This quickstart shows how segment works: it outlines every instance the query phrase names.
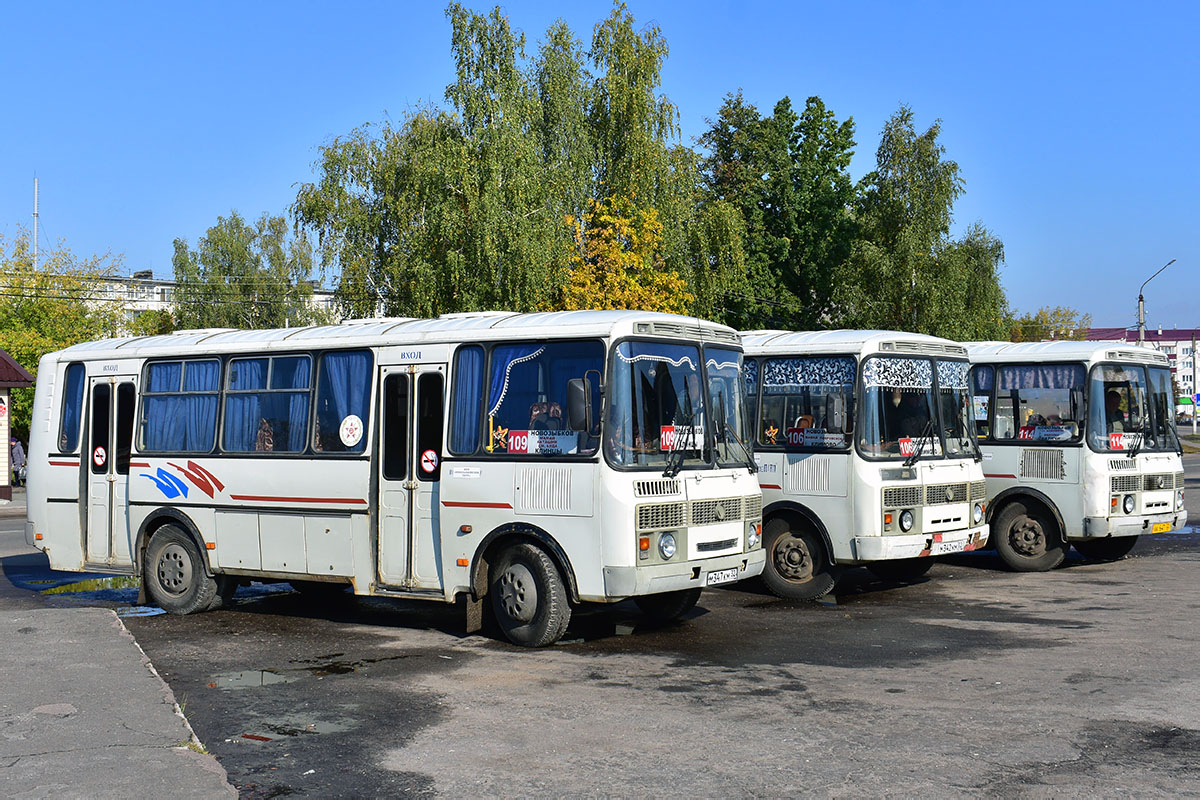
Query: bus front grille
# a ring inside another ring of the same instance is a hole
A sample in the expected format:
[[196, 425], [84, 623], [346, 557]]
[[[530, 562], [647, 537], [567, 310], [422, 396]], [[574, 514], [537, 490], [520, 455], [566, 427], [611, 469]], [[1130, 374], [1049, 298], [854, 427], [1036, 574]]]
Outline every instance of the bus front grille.
[[1137, 475], [1120, 475], [1110, 477], [1111, 493], [1123, 493], [1134, 492], [1138, 490], [1141, 484], [1141, 477]]
[[697, 552], [712, 552], [729, 549], [735, 547], [739, 544], [739, 540], [735, 538], [726, 540], [702, 543], [695, 544]]
[[1175, 480], [1175, 474], [1152, 474], [1145, 475], [1143, 484], [1146, 491], [1166, 490], [1174, 488]]
[[1180, 489], [1184, 488], [1185, 480], [1185, 472], [1180, 472], [1175, 474], [1175, 481], [1174, 486], [1176, 489]]
[[636, 481], [634, 485], [634, 493], [635, 497], [669, 496], [679, 494], [680, 490], [678, 479], [658, 479], [654, 480], [644, 480]]
[[685, 527], [687, 519], [687, 511], [686, 504], [682, 502], [668, 503], [642, 505], [637, 507], [637, 527], [639, 531], [671, 530]]
[[743, 498], [737, 497], [712, 500], [700, 500], [693, 502], [691, 509], [691, 524], [696, 526], [738, 521], [742, 519], [742, 510]]
[[921, 505], [922, 493], [921, 486], [905, 486], [903, 487], [891, 487], [883, 489], [883, 508], [903, 508]]
[[985, 500], [987, 496], [987, 490], [986, 481], [979, 481], [969, 484], [969, 497], [972, 502], [977, 502]]
[[745, 497], [745, 509], [744, 516], [746, 520], [754, 520], [761, 519], [762, 515], [762, 498], [758, 495]]
[[967, 502], [969, 484], [963, 483], [949, 484], [931, 485], [926, 488], [926, 505], [932, 505]]

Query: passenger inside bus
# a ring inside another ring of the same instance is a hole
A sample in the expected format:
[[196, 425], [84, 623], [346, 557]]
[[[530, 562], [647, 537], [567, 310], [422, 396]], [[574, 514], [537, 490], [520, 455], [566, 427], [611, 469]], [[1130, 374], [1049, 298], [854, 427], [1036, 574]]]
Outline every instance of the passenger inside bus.
[[1120, 407], [1121, 401], [1120, 393], [1114, 389], [1109, 389], [1105, 395], [1105, 415], [1107, 432], [1123, 432], [1125, 428], [1126, 416]]

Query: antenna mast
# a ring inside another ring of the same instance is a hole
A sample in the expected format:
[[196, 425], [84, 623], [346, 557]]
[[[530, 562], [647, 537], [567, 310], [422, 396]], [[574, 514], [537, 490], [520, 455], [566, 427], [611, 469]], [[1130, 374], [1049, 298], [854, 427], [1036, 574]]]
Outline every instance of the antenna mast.
[[39, 219], [38, 206], [38, 177], [34, 178], [34, 205], [33, 218], [34, 222], [33, 227], [33, 269], [36, 270], [38, 262], [38, 223]]

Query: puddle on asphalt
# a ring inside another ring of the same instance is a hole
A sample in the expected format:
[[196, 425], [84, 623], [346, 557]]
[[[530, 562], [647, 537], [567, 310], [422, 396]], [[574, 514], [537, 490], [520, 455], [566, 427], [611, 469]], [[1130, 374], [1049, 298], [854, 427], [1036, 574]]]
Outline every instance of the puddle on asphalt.
[[304, 677], [300, 675], [285, 675], [272, 670], [247, 670], [243, 671], [226, 673], [213, 676], [208, 684], [209, 688], [239, 689], [254, 688], [271, 685], [289, 683]]
[[[84, 593], [131, 589], [137, 589], [140, 585], [140, 579], [132, 576], [113, 576], [109, 577], [88, 579], [71, 583], [54, 586], [50, 588], [40, 590], [42, 594], [51, 595]], [[29, 583], [54, 583], [54, 581], [32, 581]]]

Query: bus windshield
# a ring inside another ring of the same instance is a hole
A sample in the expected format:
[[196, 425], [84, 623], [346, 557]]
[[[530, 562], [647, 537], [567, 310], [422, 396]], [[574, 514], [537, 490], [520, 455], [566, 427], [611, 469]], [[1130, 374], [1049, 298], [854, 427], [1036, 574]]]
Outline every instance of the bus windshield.
[[751, 455], [748, 451], [744, 394], [741, 390], [741, 381], [743, 357], [740, 352], [723, 348], [707, 347], [705, 351], [705, 365], [709, 390], [709, 400], [715, 425], [714, 434], [716, 464], [721, 467], [740, 466], [749, 466]]
[[[705, 400], [702, 390], [701, 357], [699, 346], [634, 340], [623, 342], [615, 347], [604, 443], [606, 456], [613, 465], [632, 467], [664, 468], [672, 451], [682, 451], [674, 459], [682, 458], [682, 466], [700, 466], [712, 463], [711, 437], [706, 433]], [[727, 402], [727, 412], [742, 417], [741, 405]]]
[[971, 413], [971, 402], [968, 386], [968, 363], [959, 361], [937, 361], [938, 377], [939, 408], [942, 428], [945, 438], [945, 447], [948, 455], [960, 455], [975, 454], [971, 439], [973, 424]]
[[1106, 452], [1177, 451], [1180, 445], [1175, 427], [1174, 404], [1169, 370], [1165, 368], [1147, 368], [1133, 365], [1102, 364], [1091, 370], [1089, 440], [1093, 449]]
[[863, 405], [860, 441], [861, 452], [870, 457], [904, 459], [916, 453], [919, 445], [921, 456], [940, 455], [940, 441], [936, 427], [930, 424], [934, 414], [933, 362], [928, 359], [884, 357], [872, 357], [863, 361], [862, 369], [863, 391]]

